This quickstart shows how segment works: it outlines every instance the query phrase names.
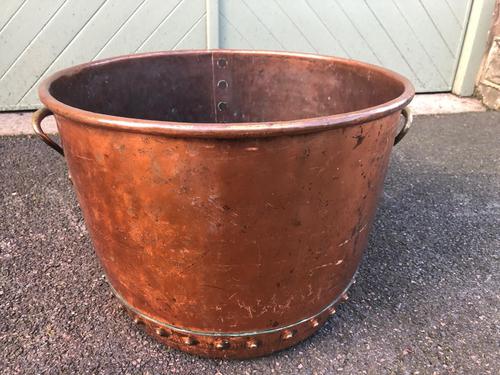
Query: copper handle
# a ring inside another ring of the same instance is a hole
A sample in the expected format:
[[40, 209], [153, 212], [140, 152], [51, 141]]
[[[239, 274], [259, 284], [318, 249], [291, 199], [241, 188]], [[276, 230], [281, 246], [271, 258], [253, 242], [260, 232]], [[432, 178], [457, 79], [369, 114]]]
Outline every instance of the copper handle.
[[408, 132], [412, 124], [413, 120], [413, 115], [411, 109], [407, 107], [403, 109], [401, 113], [405, 120], [405, 122], [403, 126], [399, 132], [396, 136], [394, 141], [394, 145], [398, 144], [405, 136]]
[[42, 107], [35, 112], [32, 117], [32, 125], [35, 132], [45, 143], [59, 153], [64, 156], [64, 152], [62, 147], [54, 141], [42, 130], [41, 123], [45, 117], [52, 115], [54, 114], [46, 107]]

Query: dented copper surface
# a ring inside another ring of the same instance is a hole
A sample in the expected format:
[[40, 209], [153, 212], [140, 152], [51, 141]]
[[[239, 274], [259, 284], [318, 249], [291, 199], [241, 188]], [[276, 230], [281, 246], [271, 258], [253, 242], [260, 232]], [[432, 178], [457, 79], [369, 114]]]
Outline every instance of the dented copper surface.
[[[257, 357], [291, 346], [312, 334], [334, 313], [336, 304], [347, 299], [346, 291], [362, 258], [403, 109], [413, 97], [413, 88], [406, 79], [390, 71], [359, 62], [304, 54], [218, 50], [167, 52], [122, 57], [77, 66], [52, 75], [40, 88], [40, 99], [56, 117], [65, 156], [79, 202], [97, 254], [115, 294], [136, 321], [154, 337], [172, 347], [203, 356], [231, 358]], [[34, 126], [45, 142], [54, 143], [41, 131], [40, 122], [50, 111], [43, 110], [34, 117]]]

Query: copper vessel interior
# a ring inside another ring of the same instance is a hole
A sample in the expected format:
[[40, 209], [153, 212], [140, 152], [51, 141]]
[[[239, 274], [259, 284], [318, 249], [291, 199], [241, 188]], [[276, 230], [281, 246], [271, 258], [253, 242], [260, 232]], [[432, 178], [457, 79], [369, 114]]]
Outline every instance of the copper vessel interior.
[[[382, 72], [367, 70], [343, 61], [313, 60], [302, 58], [284, 58], [278, 55], [255, 55], [250, 58], [243, 54], [213, 56], [209, 53], [195, 55], [164, 55], [152, 56], [147, 59], [129, 59], [113, 62], [111, 70], [108, 64], [94, 65], [69, 76], [61, 76], [50, 85], [50, 92], [57, 100], [73, 107], [96, 113], [138, 119], [189, 123], [264, 122], [287, 121], [333, 115], [362, 110], [382, 104], [400, 96], [406, 87], [398, 80], [389, 78]], [[214, 81], [214, 68], [222, 78]]]

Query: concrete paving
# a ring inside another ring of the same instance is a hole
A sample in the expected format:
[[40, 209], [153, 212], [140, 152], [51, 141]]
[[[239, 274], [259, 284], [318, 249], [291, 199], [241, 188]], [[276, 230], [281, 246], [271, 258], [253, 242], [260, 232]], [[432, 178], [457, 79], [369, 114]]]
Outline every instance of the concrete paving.
[[412, 131], [394, 150], [384, 192], [366, 254], [349, 300], [318, 334], [293, 348], [261, 359], [244, 361], [223, 361], [198, 358], [161, 346], [138, 329], [118, 306], [110, 291], [93, 251], [61, 157], [33, 136], [0, 137], [0, 257], [0, 374], [159, 374], [163, 373], [188, 374], [434, 374], [499, 374], [499, 327], [500, 163], [500, 113], [484, 112], [457, 115], [417, 117]]
[[[439, 93], [437, 94], [417, 94], [411, 103], [410, 106], [415, 115], [446, 114], [454, 113], [475, 112], [482, 112], [487, 110], [478, 99], [473, 97], [461, 97], [448, 93]], [[19, 112], [8, 112], [0, 113], [0, 136], [9, 135], [34, 134], [31, 124], [32, 111], [21, 111]], [[43, 129], [48, 134], [57, 134], [57, 127], [53, 116], [50, 116], [43, 120]]]

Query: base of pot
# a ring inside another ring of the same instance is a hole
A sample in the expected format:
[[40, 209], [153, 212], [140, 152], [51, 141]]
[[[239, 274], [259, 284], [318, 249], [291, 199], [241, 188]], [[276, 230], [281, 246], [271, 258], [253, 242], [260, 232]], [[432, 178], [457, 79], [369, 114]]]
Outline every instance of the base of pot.
[[203, 357], [242, 359], [260, 357], [291, 347], [315, 333], [336, 311], [336, 306], [348, 299], [346, 292], [352, 282], [343, 293], [334, 301], [316, 314], [293, 324], [266, 330], [260, 330], [252, 332], [212, 332], [191, 330], [175, 326], [162, 322], [143, 313], [132, 306], [115, 290], [111, 286], [111, 289], [117, 298], [137, 325], [143, 327], [148, 334], [167, 346]]

